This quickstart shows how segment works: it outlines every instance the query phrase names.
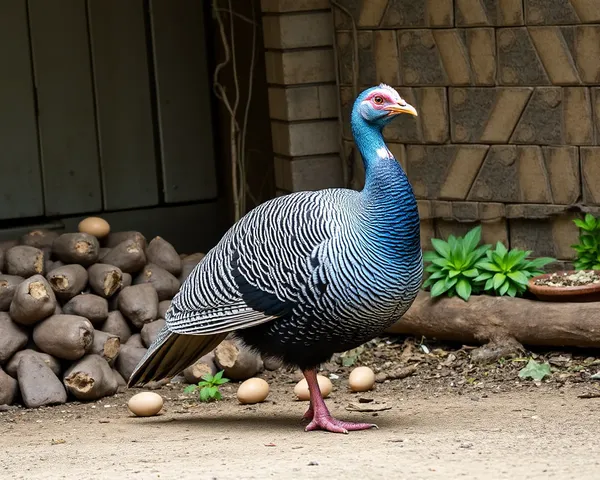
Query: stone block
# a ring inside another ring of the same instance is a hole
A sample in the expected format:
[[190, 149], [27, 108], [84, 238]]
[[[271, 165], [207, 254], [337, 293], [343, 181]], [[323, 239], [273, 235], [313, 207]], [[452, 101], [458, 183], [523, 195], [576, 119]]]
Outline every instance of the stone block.
[[411, 181], [415, 194], [418, 198], [437, 199], [452, 199], [465, 200], [489, 147], [481, 145], [447, 145], [431, 146], [407, 145], [407, 160], [408, 176]]
[[393, 30], [378, 30], [374, 32], [374, 46], [375, 68], [378, 83], [381, 82], [391, 85], [397, 85], [399, 82], [399, 62], [396, 32]]
[[286, 85], [310, 83], [331, 82], [336, 80], [333, 49], [329, 48], [325, 49], [297, 50], [289, 51], [266, 51], [265, 55], [267, 82], [271, 84]]
[[293, 12], [312, 10], [322, 10], [329, 9], [331, 6], [329, 0], [261, 0], [261, 10], [264, 12], [280, 13]]
[[581, 82], [577, 68], [570, 49], [563, 36], [563, 32], [559, 27], [553, 26], [545, 26], [543, 27], [530, 27], [528, 30], [535, 48], [550, 80], [555, 85], [561, 85], [578, 84]]
[[479, 204], [476, 202], [452, 202], [452, 217], [461, 221], [477, 221], [479, 218], [479, 213], [478, 208]]
[[563, 115], [564, 143], [572, 145], [589, 145], [594, 144], [595, 133], [592, 118], [592, 104], [589, 89], [580, 87], [567, 87], [562, 89], [563, 97]]
[[[454, 24], [454, 16], [452, 0], [389, 0], [389, 5], [381, 23], [383, 27], [402, 28], [429, 27], [452, 27]], [[368, 4], [371, 0], [363, 0], [364, 4]]]
[[337, 118], [337, 91], [334, 85], [323, 85], [321, 86], [279, 87], [269, 87], [268, 91], [270, 116], [273, 119], [291, 121], [330, 118]]
[[275, 173], [276, 187], [281, 190], [293, 192], [298, 191], [315, 190], [329, 188], [342, 187], [343, 185], [341, 162], [339, 155], [330, 155], [301, 158], [289, 158], [275, 157]]
[[[563, 28], [573, 53], [580, 77], [584, 83], [591, 84], [596, 84], [600, 83], [600, 25], [582, 25], [584, 26], [568, 27]], [[569, 31], [573, 31], [572, 35]]]
[[595, 131], [596, 145], [600, 144], [600, 88], [593, 88], [591, 91], [591, 96], [593, 112], [593, 117], [595, 120]]
[[495, 38], [493, 29], [480, 28], [476, 29], [406, 30], [398, 30], [401, 71], [401, 84], [409, 86], [414, 85], [494, 85], [496, 74], [495, 49]]
[[454, 29], [434, 30], [433, 34], [451, 85], [494, 85], [496, 76], [495, 47], [495, 37], [494, 30], [490, 28], [474, 28], [472, 29]]
[[449, 123], [446, 88], [441, 87], [423, 87], [419, 88], [398, 88], [400, 95], [418, 110], [419, 116], [400, 115], [384, 129], [384, 137], [389, 141], [417, 143], [446, 143], [449, 138]]
[[421, 220], [429, 220], [434, 218], [433, 211], [432, 202], [428, 200], [417, 200], [417, 204], [418, 208], [419, 216]]
[[566, 88], [552, 87], [538, 87], [534, 91], [511, 137], [510, 142], [520, 144], [545, 144], [554, 145], [565, 144], [588, 145], [594, 143], [594, 130], [592, 120], [592, 108], [590, 92], [586, 87], [570, 87]]
[[[462, 222], [454, 220], [449, 220], [435, 219], [435, 237], [446, 240], [450, 235], [459, 236], [465, 236], [470, 230], [479, 225], [479, 222]], [[431, 246], [427, 249], [432, 250]]]
[[400, 62], [401, 84], [409, 86], [426, 85], [447, 85], [449, 80], [443, 65], [441, 57], [431, 30], [423, 29], [417, 30], [407, 30], [398, 32], [398, 36], [400, 56]]
[[506, 143], [509, 139], [533, 91], [532, 87], [513, 87], [479, 88], [450, 88], [450, 103], [451, 137], [453, 142], [464, 143]]
[[484, 244], [488, 244], [495, 245], [498, 241], [508, 247], [509, 245], [508, 222], [505, 218], [492, 221], [481, 221], [480, 224], [482, 228], [481, 242]]
[[600, 22], [600, 3], [596, 0], [570, 0], [579, 18], [582, 23], [591, 23]]
[[541, 87], [535, 89], [510, 139], [511, 143], [559, 144], [563, 143], [562, 127], [562, 89], [557, 87]]
[[583, 193], [583, 201], [585, 204], [600, 205], [600, 147], [581, 147], [580, 150]]
[[339, 128], [337, 120], [324, 120], [320, 121], [308, 121], [297, 123], [292, 123], [273, 121], [271, 123], [273, 150], [275, 154], [292, 157], [310, 155], [319, 155], [339, 152]]
[[496, 30], [496, 40], [498, 47], [498, 80], [500, 85], [545, 85], [550, 84], [548, 77], [535, 49], [528, 31], [525, 27], [519, 28], [500, 28]]
[[506, 206], [502, 203], [485, 202], [481, 202], [479, 205], [479, 218], [483, 221], [489, 221], [487, 222], [498, 221], [506, 216]]
[[453, 219], [452, 202], [435, 200], [430, 202], [432, 207], [433, 218], [438, 219], [442, 219], [449, 220]]
[[522, 0], [456, 0], [455, 5], [455, 12], [456, 26], [478, 26], [483, 25], [498, 26], [519, 25], [523, 25], [523, 9]]
[[510, 244], [511, 248], [518, 248], [532, 251], [532, 257], [548, 256], [563, 260], [570, 260], [575, 258], [575, 252], [570, 246], [578, 242], [578, 230], [572, 220], [578, 216], [575, 214], [564, 214], [557, 217], [543, 220], [525, 219], [509, 219]]
[[549, 178], [552, 194], [553, 202], [557, 204], [569, 205], [577, 202], [581, 194], [580, 168], [579, 161], [579, 152], [577, 147], [561, 146], [557, 147], [551, 146], [542, 147], [542, 151]]
[[426, 219], [421, 219], [420, 224], [420, 244], [422, 251], [432, 250], [431, 239], [435, 237], [435, 230], [434, 221]]
[[506, 217], [510, 219], [546, 219], [558, 216], [564, 214], [567, 210], [568, 207], [564, 205], [540, 204], [510, 204], [506, 206]]
[[267, 49], [284, 49], [329, 46], [333, 45], [333, 28], [331, 16], [331, 12], [308, 12], [310, 13], [275, 15], [266, 15], [262, 17], [264, 47]]
[[579, 23], [579, 18], [571, 0], [524, 0], [526, 24], [544, 24], [548, 25], [557, 24], [570, 24]]
[[359, 31], [357, 35], [358, 47], [358, 58], [355, 60], [355, 52], [353, 34], [350, 32], [336, 32], [336, 39], [339, 69], [340, 81], [341, 85], [353, 85], [355, 75], [358, 86], [371, 86], [378, 83], [375, 62], [375, 56], [373, 50], [373, 31]]
[[471, 201], [487, 201], [513, 203], [555, 203], [558, 199], [572, 204], [579, 196], [579, 166], [575, 147], [556, 147], [544, 148], [537, 146], [521, 146], [497, 145], [491, 147], [467, 197]]

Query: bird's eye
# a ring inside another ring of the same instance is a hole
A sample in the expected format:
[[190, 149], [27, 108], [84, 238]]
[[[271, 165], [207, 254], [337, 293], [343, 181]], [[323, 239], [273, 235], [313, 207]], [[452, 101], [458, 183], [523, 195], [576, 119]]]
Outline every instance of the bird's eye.
[[380, 96], [375, 96], [373, 99], [374, 103], [378, 105], [380, 105], [384, 103], [383, 98]]

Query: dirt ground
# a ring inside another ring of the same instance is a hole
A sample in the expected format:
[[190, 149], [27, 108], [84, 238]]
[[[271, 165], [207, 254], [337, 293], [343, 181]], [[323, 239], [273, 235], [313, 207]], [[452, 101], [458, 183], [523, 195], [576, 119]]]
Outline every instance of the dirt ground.
[[[385, 374], [414, 366], [411, 376], [381, 382], [372, 392], [349, 393], [346, 378], [352, 366], [326, 365], [323, 373], [331, 375], [334, 389], [327, 401], [333, 414], [344, 419], [375, 422], [380, 428], [343, 435], [304, 431], [300, 419], [308, 403], [294, 400], [292, 389], [298, 377], [296, 372], [264, 372], [261, 376], [269, 381], [272, 390], [264, 404], [241, 406], [235, 398], [237, 383], [223, 385], [223, 401], [204, 404], [183, 393], [184, 384], [169, 384], [156, 390], [166, 401], [160, 416], [137, 419], [127, 410], [126, 401], [141, 389], [128, 390], [97, 402], [69, 404], [33, 410], [11, 407], [0, 413], [0, 479], [254, 479], [281, 478], [452, 479], [465, 477], [483, 479], [600, 479], [600, 382], [589, 377], [600, 370], [600, 360], [586, 352], [556, 352], [541, 354], [536, 360], [552, 365], [552, 375], [540, 382], [518, 378], [518, 371], [526, 363], [526, 357], [508, 358], [486, 365], [473, 365], [470, 348], [429, 344], [425, 347], [412, 340], [405, 342], [384, 341], [371, 345], [353, 363], [370, 365], [383, 380]], [[348, 411], [348, 404], [369, 408], [389, 408], [376, 412]]]

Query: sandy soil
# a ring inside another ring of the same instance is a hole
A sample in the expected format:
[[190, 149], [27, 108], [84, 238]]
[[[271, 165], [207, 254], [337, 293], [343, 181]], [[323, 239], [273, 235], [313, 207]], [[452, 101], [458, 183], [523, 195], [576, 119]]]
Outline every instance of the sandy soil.
[[[408, 392], [390, 382], [367, 394], [350, 394], [340, 387], [327, 400], [333, 413], [347, 419], [376, 422], [380, 428], [346, 435], [304, 431], [299, 419], [307, 404], [292, 400], [291, 387], [272, 392], [265, 403], [254, 406], [241, 406], [235, 402], [233, 385], [225, 389], [225, 400], [218, 403], [182, 405], [180, 386], [158, 390], [165, 399], [165, 407], [160, 417], [134, 418], [125, 407], [131, 391], [97, 403], [54, 407], [31, 411], [21, 410], [6, 412], [0, 418], [0, 478], [13, 479], [186, 479], [342, 478], [393, 479], [447, 479], [452, 478], [510, 479], [520, 476], [530, 479], [597, 479], [600, 471], [600, 398], [584, 399], [576, 397], [581, 390], [576, 387], [565, 393], [547, 390], [487, 394], [425, 396], [418, 391]], [[376, 414], [346, 411], [345, 406], [360, 396], [373, 398], [393, 408]]]
[[[126, 407], [127, 400], [141, 389], [128, 390], [97, 402], [69, 404], [33, 410], [12, 407], [0, 413], [0, 479], [294, 479], [353, 478], [376, 479], [515, 479], [600, 479], [600, 382], [590, 377], [600, 370], [600, 360], [588, 352], [546, 352], [537, 357], [540, 362], [547, 361], [552, 365], [552, 375], [540, 382], [520, 379], [517, 374], [527, 358], [502, 359], [489, 365], [473, 365], [470, 348], [429, 344], [429, 350], [414, 340], [375, 343], [358, 357], [357, 364], [368, 364], [380, 375], [414, 366], [414, 373], [406, 378], [383, 381], [371, 393], [351, 394], [346, 386], [350, 368], [334, 363], [325, 364], [323, 374], [333, 374], [334, 389], [327, 401], [333, 414], [346, 420], [376, 422], [380, 428], [343, 435], [320, 432], [306, 432], [300, 419], [308, 404], [294, 400], [293, 387], [298, 378], [297, 372], [275, 371], [260, 374], [270, 382], [271, 392], [264, 404], [241, 406], [235, 398], [237, 383], [223, 385], [223, 401], [206, 404], [183, 392], [183, 384], [169, 384], [157, 390], [166, 401], [159, 417], [135, 418]], [[374, 413], [349, 411], [347, 406], [363, 399], [362, 407], [391, 407]]]

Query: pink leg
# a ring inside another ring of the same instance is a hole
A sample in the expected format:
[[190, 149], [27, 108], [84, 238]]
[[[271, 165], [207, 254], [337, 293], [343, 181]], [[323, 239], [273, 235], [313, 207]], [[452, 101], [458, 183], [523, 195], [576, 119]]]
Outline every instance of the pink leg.
[[313, 419], [314, 413], [312, 402], [312, 399], [310, 402], [310, 405], [306, 412], [304, 414], [302, 418], [304, 420], [306, 420], [310, 421]]
[[378, 428], [376, 424], [346, 422], [338, 420], [332, 417], [326, 405], [317, 382], [316, 369], [311, 369], [302, 371], [308, 383], [311, 401], [311, 405], [303, 418], [307, 418], [311, 415], [312, 419], [305, 429], [305, 431], [310, 431], [319, 429], [335, 433], [347, 433], [351, 431], [361, 430], [373, 428]]

